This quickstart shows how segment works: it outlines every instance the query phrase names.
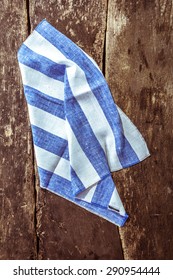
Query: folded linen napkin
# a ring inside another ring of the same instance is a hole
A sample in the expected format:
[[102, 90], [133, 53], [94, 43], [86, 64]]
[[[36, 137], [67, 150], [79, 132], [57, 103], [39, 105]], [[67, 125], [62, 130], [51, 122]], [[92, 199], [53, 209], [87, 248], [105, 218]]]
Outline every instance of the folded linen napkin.
[[40, 23], [22, 45], [18, 51], [18, 59], [21, 72], [25, 96], [27, 101], [32, 132], [35, 153], [41, 187], [46, 189], [73, 202], [89, 211], [102, 217], [119, 226], [123, 226], [128, 217], [111, 176], [111, 172], [134, 165], [149, 156], [148, 148], [141, 134], [130, 120], [114, 102], [104, 77], [95, 61], [74, 43], [44, 19]]

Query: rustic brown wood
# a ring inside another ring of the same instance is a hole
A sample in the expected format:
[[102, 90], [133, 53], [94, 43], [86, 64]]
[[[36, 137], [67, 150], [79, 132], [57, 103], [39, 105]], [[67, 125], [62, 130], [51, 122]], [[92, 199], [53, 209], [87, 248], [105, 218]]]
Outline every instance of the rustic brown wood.
[[[173, 63], [172, 1], [160, 0], [142, 1], [109, 0], [108, 13], [106, 0], [84, 1], [61, 0], [57, 1], [1, 1], [0, 6], [1, 40], [0, 73], [0, 155], [1, 159], [0, 182], [0, 259], [122, 259], [124, 254], [124, 259], [173, 259], [173, 241], [172, 237], [173, 225], [173, 217], [172, 200], [173, 196], [172, 177], [172, 104], [173, 88], [171, 71]], [[106, 221], [55, 195], [40, 189], [37, 175], [35, 181], [33, 168], [35, 164], [33, 158], [31, 136], [27, 110], [16, 55], [18, 48], [28, 35], [34, 28], [43, 18], [47, 18], [49, 22], [79, 45], [95, 59], [105, 73], [116, 103], [122, 108], [138, 127], [147, 141], [152, 156], [138, 165], [114, 174], [115, 181], [130, 217], [125, 227], [117, 231], [117, 227]], [[104, 53], [104, 47], [106, 23], [107, 16], [106, 53]]]
[[32, 149], [27, 115], [26, 104], [22, 90], [21, 82], [18, 65], [16, 57], [17, 50], [24, 39], [27, 35], [27, 24], [26, 1], [0, 1], [0, 36], [1, 40], [0, 73], [0, 118], [1, 122], [0, 129], [0, 156], [1, 160], [0, 177], [0, 259], [31, 259], [36, 258], [36, 249], [35, 226], [34, 218], [35, 214], [35, 204], [33, 180]]
[[[67, 201], [66, 200], [48, 192], [40, 189], [37, 182], [38, 201], [37, 199], [37, 223], [38, 245], [38, 259], [121, 259], [123, 258], [119, 236], [117, 231], [117, 227], [106, 221]], [[67, 0], [65, 1], [30, 1], [30, 13], [31, 29], [33, 30], [36, 25], [44, 18], [45, 18], [60, 31], [70, 38], [93, 57], [94, 57], [100, 66], [102, 66], [105, 34], [107, 5], [105, 0], [99, 1], [75, 1]]]
[[172, 1], [159, 0], [151, 1], [139, 1], [109, 0], [107, 37], [106, 44], [106, 76], [116, 102], [127, 114], [137, 126], [144, 136], [148, 144], [151, 154], [150, 158], [136, 166], [115, 174], [114, 177], [124, 202], [130, 215], [130, 219], [124, 228], [120, 229], [120, 234], [122, 242], [125, 259], [173, 259], [173, 241], [172, 237], [173, 227], [173, 186], [172, 157], [172, 144], [173, 120], [172, 116], [173, 106], [173, 89], [172, 76], [173, 54], [173, 39], [172, 22], [173, 16]]

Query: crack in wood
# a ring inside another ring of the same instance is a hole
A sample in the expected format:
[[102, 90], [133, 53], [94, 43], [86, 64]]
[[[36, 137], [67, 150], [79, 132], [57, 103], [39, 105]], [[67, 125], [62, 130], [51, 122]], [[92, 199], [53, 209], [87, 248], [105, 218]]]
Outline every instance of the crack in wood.
[[105, 29], [104, 38], [103, 51], [102, 66], [102, 72], [105, 77], [106, 75], [106, 46], [107, 36], [108, 20], [108, 12], [109, 4], [109, 0], [107, 0], [106, 16], [105, 21]]
[[[37, 257], [35, 258], [38, 259], [39, 253], [39, 244], [40, 244], [39, 240], [39, 236], [37, 231], [38, 225], [37, 211], [38, 201], [38, 197], [36, 185], [36, 171], [35, 173], [36, 165], [34, 152], [34, 148], [32, 143], [32, 152], [33, 156], [32, 160], [33, 172], [33, 180], [34, 198], [34, 222], [35, 238], [36, 246], [35, 250], [36, 250], [33, 255]], [[27, 20], [27, 24], [28, 36], [30, 35], [32, 30], [31, 29], [30, 11], [30, 1], [28, 0], [26, 0], [26, 8]]]
[[[107, 5], [106, 16], [105, 33], [104, 41], [103, 54], [103, 67], [102, 71], [104, 76], [106, 77], [107, 73], [106, 68], [107, 64], [106, 66], [107, 60], [107, 43], [108, 39], [107, 34], [109, 26], [108, 22], [109, 12], [109, 8], [110, 8], [112, 7], [111, 6], [110, 2], [112, 1], [107, 0]], [[118, 226], [117, 228], [117, 232], [119, 240], [121, 253], [123, 257], [123, 259], [125, 259], [124, 254], [123, 246], [121, 238], [121, 236]], [[109, 4], [110, 6], [110, 7], [109, 7]]]
[[30, 15], [30, 1], [28, 0], [26, 0], [26, 5], [27, 19], [28, 34], [29, 36], [31, 32], [31, 28]]

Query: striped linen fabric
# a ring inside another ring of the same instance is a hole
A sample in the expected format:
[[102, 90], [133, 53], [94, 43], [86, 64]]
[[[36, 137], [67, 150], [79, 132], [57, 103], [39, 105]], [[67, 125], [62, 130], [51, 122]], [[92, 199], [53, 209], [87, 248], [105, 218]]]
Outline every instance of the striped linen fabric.
[[130, 120], [114, 102], [107, 84], [96, 62], [74, 43], [44, 19], [40, 23], [18, 50], [18, 59], [21, 72], [25, 95], [28, 106], [36, 160], [41, 187], [67, 199], [95, 214], [119, 226], [123, 226], [128, 217], [111, 176], [111, 172], [125, 168], [140, 162], [149, 156], [148, 148], [141, 134]]

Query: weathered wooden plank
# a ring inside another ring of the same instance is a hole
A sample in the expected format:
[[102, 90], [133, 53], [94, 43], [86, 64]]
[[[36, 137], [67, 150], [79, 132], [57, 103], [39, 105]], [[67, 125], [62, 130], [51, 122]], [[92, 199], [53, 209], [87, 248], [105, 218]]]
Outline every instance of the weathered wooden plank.
[[173, 241], [172, 237], [173, 225], [173, 208], [172, 204], [173, 194], [172, 149], [172, 136], [173, 120], [172, 116], [173, 104], [173, 89], [172, 76], [173, 54], [173, 41], [172, 22], [173, 16], [172, 1], [139, 1], [109, 0], [108, 21], [106, 48], [106, 76], [116, 102], [128, 115], [142, 132], [148, 144], [152, 156], [144, 162], [136, 166], [115, 174], [114, 177], [116, 181], [127, 209], [131, 216], [129, 221], [124, 228], [120, 229], [120, 234], [123, 246], [125, 259], [173, 259]]
[[1, 157], [0, 181], [0, 259], [32, 259], [36, 257], [36, 245], [34, 220], [35, 212], [35, 203], [33, 181], [32, 151], [30, 134], [27, 115], [26, 104], [22, 90], [19, 69], [16, 57], [17, 51], [22, 42], [27, 35], [27, 26], [26, 1], [1, 1], [0, 6], [1, 15], [0, 22], [1, 53], [0, 60], [1, 65], [0, 70], [0, 118], [1, 122], [0, 129], [0, 159]]
[[[63, 199], [53, 194], [39, 189], [38, 186], [37, 224], [38, 242], [39, 240], [38, 253], [40, 259], [123, 259], [121, 246], [116, 226], [114, 226], [108, 222], [103, 220]], [[30, 17], [32, 30], [44, 17], [60, 31], [65, 34], [92, 56], [102, 66], [106, 20], [107, 5], [105, 0], [99, 1], [75, 1], [68, 0], [64, 1], [30, 1]]]

